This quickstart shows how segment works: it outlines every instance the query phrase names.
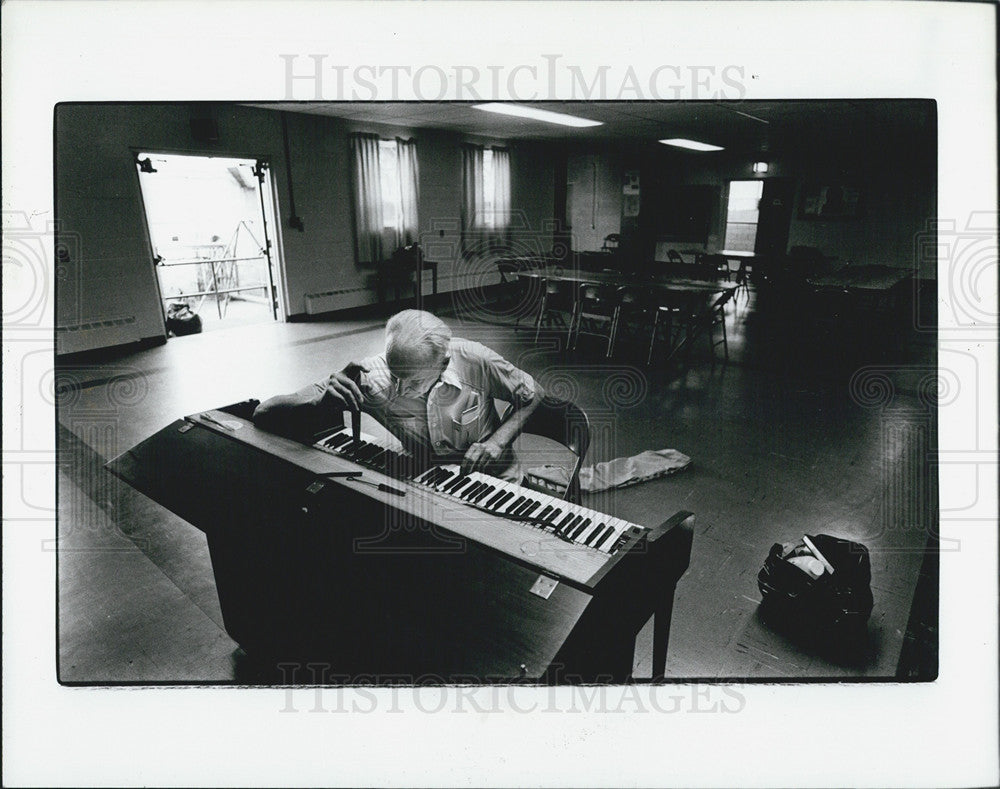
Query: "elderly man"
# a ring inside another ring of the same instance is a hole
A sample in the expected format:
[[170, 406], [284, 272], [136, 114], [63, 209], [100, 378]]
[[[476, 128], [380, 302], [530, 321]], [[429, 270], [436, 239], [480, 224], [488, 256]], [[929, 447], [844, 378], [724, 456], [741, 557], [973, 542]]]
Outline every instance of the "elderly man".
[[[386, 326], [385, 353], [348, 364], [344, 369], [294, 394], [275, 397], [259, 405], [254, 414], [254, 423], [266, 430], [302, 437], [338, 421], [344, 408], [371, 414], [415, 454], [426, 456], [434, 463], [460, 463], [464, 473], [477, 469], [504, 479], [521, 482], [511, 445], [545, 394], [532, 377], [480, 343], [453, 337], [445, 322], [427, 312], [409, 309], [391, 317]], [[493, 399], [504, 400], [513, 406], [507, 418], [501, 421]]]

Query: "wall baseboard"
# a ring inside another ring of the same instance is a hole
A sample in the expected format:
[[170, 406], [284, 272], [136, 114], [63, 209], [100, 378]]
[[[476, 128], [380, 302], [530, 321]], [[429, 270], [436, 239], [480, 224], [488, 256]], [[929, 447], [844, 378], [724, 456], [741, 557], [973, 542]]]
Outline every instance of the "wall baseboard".
[[125, 354], [148, 349], [166, 344], [167, 339], [163, 334], [97, 348], [55, 354], [59, 364], [74, 363], [101, 363]]

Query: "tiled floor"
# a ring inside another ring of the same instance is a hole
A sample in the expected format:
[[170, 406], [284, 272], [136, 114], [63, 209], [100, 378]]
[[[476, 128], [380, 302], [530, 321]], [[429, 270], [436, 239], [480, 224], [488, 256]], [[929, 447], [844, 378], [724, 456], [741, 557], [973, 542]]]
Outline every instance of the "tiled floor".
[[[698, 516], [691, 565], [677, 591], [667, 673], [674, 678], [894, 677], [936, 504], [936, 479], [929, 458], [936, 441], [932, 409], [921, 399], [920, 374], [935, 365], [933, 339], [903, 332], [886, 344], [847, 326], [838, 334], [819, 321], [803, 326], [752, 295], [729, 308], [730, 363], [711, 362], [707, 342], [696, 344], [686, 365], [644, 367], [639, 342], [627, 343], [613, 362], [604, 363], [583, 343], [575, 356], [560, 351], [562, 337], [547, 333], [537, 345], [508, 321], [487, 324], [441, 309], [458, 334], [487, 343], [561, 394], [570, 394], [595, 420], [611, 426], [610, 439], [593, 444], [591, 464], [651, 448], [673, 447], [694, 459], [690, 467], [676, 475], [584, 502], [639, 523], [655, 525], [682, 508]], [[242, 682], [242, 653], [224, 631], [204, 534], [108, 475], [102, 463], [186, 413], [293, 389], [382, 347], [381, 319], [250, 326], [173, 339], [164, 346], [86, 363], [66, 362], [59, 422], [59, 675], [63, 682]], [[772, 543], [824, 532], [864, 542], [871, 549], [874, 601], [867, 653], [852, 662], [837, 661], [767, 626], [759, 617], [756, 575]], [[887, 404], [857, 378], [877, 366], [896, 394]], [[637, 676], [649, 670], [639, 659]]]

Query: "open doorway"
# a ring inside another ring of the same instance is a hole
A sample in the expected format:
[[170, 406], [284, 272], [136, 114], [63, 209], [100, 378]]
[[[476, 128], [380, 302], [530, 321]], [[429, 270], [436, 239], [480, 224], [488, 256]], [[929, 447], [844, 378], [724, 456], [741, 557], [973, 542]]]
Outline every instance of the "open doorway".
[[763, 192], [763, 180], [754, 181], [731, 181], [729, 185], [724, 248], [728, 250], [754, 252], [757, 236], [760, 202]]
[[136, 162], [155, 269], [169, 336], [281, 320], [280, 269], [269, 233], [273, 232], [275, 211], [267, 163], [262, 160], [141, 152], [137, 153]]

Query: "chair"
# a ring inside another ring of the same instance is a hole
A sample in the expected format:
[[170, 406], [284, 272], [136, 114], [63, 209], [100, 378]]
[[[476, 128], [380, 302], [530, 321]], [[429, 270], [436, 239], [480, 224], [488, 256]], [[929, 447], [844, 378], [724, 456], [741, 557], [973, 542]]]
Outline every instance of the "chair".
[[419, 301], [420, 289], [420, 278], [423, 267], [422, 251], [419, 244], [415, 243], [395, 250], [389, 260], [384, 262], [377, 272], [377, 297], [379, 302], [383, 302], [387, 285], [393, 287], [396, 301], [401, 299], [401, 291], [413, 287], [414, 298]]
[[[555, 278], [540, 278], [541, 284], [541, 297], [535, 323], [535, 341], [537, 342], [543, 323], [549, 326], [556, 324], [567, 330], [567, 347], [572, 336], [573, 318], [576, 308], [573, 283]], [[563, 313], [570, 315], [570, 321], [568, 325], [563, 317]]]
[[644, 289], [637, 286], [622, 286], [617, 289], [615, 299], [616, 303], [611, 332], [610, 345], [608, 356], [613, 356], [622, 328], [628, 324], [631, 318], [639, 317], [639, 327], [633, 331], [633, 336], [638, 335], [644, 326], [648, 324], [648, 317], [651, 304], [648, 292]]
[[[618, 304], [616, 286], [585, 282], [579, 285], [574, 312], [570, 323], [569, 344], [570, 349], [575, 350], [581, 333], [606, 338], [607, 344], [605, 356], [610, 357], [612, 351], [613, 331]], [[587, 328], [583, 328], [585, 321]]]
[[731, 274], [728, 261], [725, 256], [717, 254], [707, 254], [699, 256], [698, 262], [699, 270], [697, 274], [698, 278], [712, 280], [724, 278], [729, 282]]
[[615, 233], [607, 234], [604, 239], [602, 247], [602, 251], [607, 252], [614, 252], [619, 250], [621, 237], [620, 234]]
[[[735, 293], [735, 289], [727, 289], [714, 300], [707, 311], [698, 310], [689, 316], [690, 325], [689, 333], [692, 338], [699, 330], [705, 329], [709, 342], [709, 349], [714, 362], [715, 356], [715, 349], [719, 344], [724, 346], [724, 358], [728, 362], [728, 344], [725, 309], [726, 305]], [[722, 339], [717, 341], [715, 337], [715, 329], [720, 326], [722, 330]]]
[[525, 258], [502, 258], [497, 261], [496, 265], [500, 280], [497, 289], [498, 295], [495, 305], [502, 307], [508, 305], [517, 306], [517, 315], [516, 326], [520, 325], [521, 319], [525, 316], [522, 308], [526, 305], [530, 305], [533, 300], [531, 290], [532, 279], [521, 275], [540, 266]]
[[[590, 444], [590, 423], [586, 413], [571, 401], [546, 395], [530, 416], [521, 433], [542, 436], [563, 445], [576, 456], [567, 487], [561, 493], [563, 499], [575, 503], [579, 503], [581, 493], [579, 481], [579, 473]], [[527, 478], [521, 483], [528, 488], [550, 494], [554, 493], [552, 488], [533, 483]], [[512, 406], [508, 406], [502, 418], [506, 419], [512, 412]]]
[[655, 309], [647, 358], [647, 365], [651, 364], [661, 328], [663, 331], [668, 348], [667, 359], [671, 358], [683, 343], [683, 333], [687, 327], [687, 316], [691, 314], [689, 294], [672, 293], [668, 292], [662, 295]]
[[742, 293], [748, 303], [750, 295], [750, 272], [749, 274], [750, 263], [744, 258], [741, 262], [737, 271], [735, 280], [737, 288], [733, 298], [735, 303], [735, 297]]

